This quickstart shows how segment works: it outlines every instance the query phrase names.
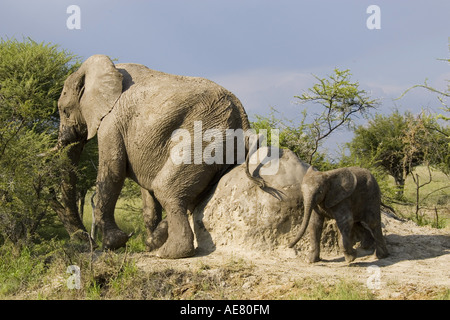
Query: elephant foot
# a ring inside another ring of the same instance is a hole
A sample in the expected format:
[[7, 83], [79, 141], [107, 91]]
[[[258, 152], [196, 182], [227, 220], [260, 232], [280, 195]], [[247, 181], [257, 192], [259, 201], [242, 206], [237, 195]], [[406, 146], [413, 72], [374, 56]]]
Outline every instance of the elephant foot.
[[168, 237], [168, 224], [166, 220], [162, 220], [151, 234], [146, 240], [146, 245], [147, 251], [152, 251], [157, 249], [161, 247], [166, 241]]
[[377, 258], [378, 259], [387, 258], [385, 257], [389, 256], [389, 252], [388, 252], [387, 248], [385, 248], [377, 247], [375, 251], [375, 255]]
[[184, 258], [193, 256], [195, 254], [195, 250], [193, 242], [193, 235], [190, 229], [190, 235], [186, 236], [179, 235], [175, 238], [169, 234], [167, 240], [164, 244], [158, 251], [157, 255], [161, 258], [172, 259]]
[[195, 253], [195, 249], [193, 245], [193, 244], [182, 247], [175, 245], [170, 245], [167, 241], [158, 251], [157, 255], [161, 258], [168, 259], [177, 259], [190, 257], [194, 255]]
[[320, 261], [321, 260], [318, 253], [314, 252], [311, 252], [308, 257], [308, 263], [315, 263]]
[[121, 230], [120, 229], [117, 229], [113, 230], [109, 230], [103, 233], [103, 250], [115, 250], [125, 246], [127, 242], [131, 235], [128, 235]]
[[355, 260], [357, 255], [356, 254], [356, 250], [353, 249], [353, 250], [349, 252], [351, 253], [348, 253], [344, 252], [344, 256], [347, 263], [350, 263]]

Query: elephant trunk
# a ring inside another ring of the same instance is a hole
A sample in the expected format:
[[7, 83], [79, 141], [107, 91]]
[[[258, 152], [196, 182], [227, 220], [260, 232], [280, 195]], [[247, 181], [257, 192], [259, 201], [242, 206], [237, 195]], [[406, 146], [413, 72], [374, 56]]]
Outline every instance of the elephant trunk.
[[[77, 178], [76, 172], [73, 170], [72, 166], [77, 166], [79, 162], [81, 153], [85, 144], [81, 143], [77, 143], [68, 147], [68, 156], [70, 160], [70, 167], [62, 172], [61, 191], [61, 197], [60, 201], [56, 200], [56, 194], [50, 204], [52, 208], [57, 214], [64, 227], [71, 237], [76, 237], [82, 240], [90, 240], [87, 232], [82, 222], [78, 211], [77, 200], [77, 192], [76, 188]], [[52, 150], [56, 152], [60, 150], [63, 146], [59, 141], [58, 143]]]
[[309, 222], [313, 208], [311, 204], [311, 201], [307, 200], [309, 201], [304, 200], [304, 215], [300, 229], [300, 230], [298, 234], [294, 240], [289, 244], [289, 248], [292, 248], [303, 236], [306, 230], [309, 223]]

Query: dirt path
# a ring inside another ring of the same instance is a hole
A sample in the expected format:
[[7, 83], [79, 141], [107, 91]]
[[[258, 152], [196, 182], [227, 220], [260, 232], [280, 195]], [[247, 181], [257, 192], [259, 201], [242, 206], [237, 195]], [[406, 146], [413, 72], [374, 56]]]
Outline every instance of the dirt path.
[[302, 256], [287, 248], [280, 248], [275, 252], [268, 253], [254, 252], [242, 252], [237, 248], [221, 248], [208, 255], [176, 260], [160, 259], [149, 253], [134, 256], [139, 269], [146, 272], [162, 272], [169, 269], [175, 272], [197, 274], [206, 279], [213, 277], [215, 281], [215, 291], [221, 291], [221, 295], [210, 293], [192, 295], [202, 290], [187, 277], [180, 281], [179, 298], [215, 299], [219, 298], [256, 299], [291, 299], [296, 297], [292, 293], [310, 285], [322, 284], [332, 286], [341, 281], [357, 283], [370, 289], [376, 299], [429, 299], [450, 289], [450, 228], [441, 230], [418, 226], [412, 222], [402, 222], [383, 216], [384, 230], [390, 256], [379, 261], [368, 253], [358, 249], [358, 258], [351, 264], [346, 263], [341, 254], [321, 255], [323, 260], [314, 264], [305, 263]]

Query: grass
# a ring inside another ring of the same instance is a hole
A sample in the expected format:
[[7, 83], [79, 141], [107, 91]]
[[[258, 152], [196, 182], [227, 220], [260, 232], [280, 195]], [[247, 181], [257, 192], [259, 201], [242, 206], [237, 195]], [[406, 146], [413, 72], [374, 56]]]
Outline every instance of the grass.
[[[450, 202], [450, 177], [439, 171], [432, 170], [431, 173], [432, 178], [431, 182], [420, 189], [421, 200], [424, 206], [443, 206]], [[407, 199], [415, 200], [416, 196], [416, 186], [410, 173], [405, 182], [405, 187], [404, 194]], [[419, 176], [419, 183], [421, 184], [429, 181], [429, 176], [428, 169], [424, 166], [419, 166], [411, 173]]]
[[[122, 253], [108, 252], [93, 256], [80, 244], [70, 244], [64, 241], [53, 241], [44, 248], [40, 245], [19, 249], [10, 244], [6, 244], [1, 247], [0, 263], [0, 298], [39, 299], [101, 299], [105, 297], [123, 297], [123, 285], [137, 274], [137, 268], [127, 252]], [[76, 275], [68, 272], [68, 266], [78, 266], [80, 271], [80, 289], [68, 285], [70, 278]]]
[[296, 281], [290, 293], [290, 299], [311, 300], [371, 300], [375, 299], [374, 294], [361, 283], [354, 281], [339, 279], [336, 283], [322, 282], [306, 278], [307, 279], [301, 279]]
[[[125, 233], [129, 234], [134, 233], [127, 243], [129, 252], [143, 252], [146, 250], [145, 243], [146, 232], [145, 231], [145, 227], [142, 215], [142, 199], [140, 198], [129, 199], [119, 198], [116, 205], [115, 214], [116, 223]], [[91, 231], [92, 219], [92, 208], [89, 201], [86, 201], [84, 207], [83, 223], [89, 232]], [[92, 194], [88, 194], [85, 199], [90, 199]]]
[[[131, 252], [107, 252], [91, 254], [80, 245], [59, 240], [29, 248], [25, 247], [20, 250], [12, 245], [6, 244], [0, 248], [0, 299], [65, 299], [90, 300], [113, 299], [157, 299], [171, 300], [236, 299], [331, 300], [373, 300], [378, 298], [377, 293], [368, 289], [365, 284], [349, 278], [327, 278], [317, 279], [300, 275], [287, 283], [276, 278], [272, 279], [260, 273], [255, 273], [256, 266], [252, 262], [239, 258], [231, 257], [219, 264], [211, 265], [203, 261], [186, 268], [182, 264], [176, 268], [169, 266], [138, 268], [136, 260]], [[434, 289], [413, 297], [417, 299], [428, 299], [449, 300], [450, 290]], [[72, 289], [67, 285], [69, 278], [73, 276], [66, 271], [71, 264], [80, 267], [80, 289]], [[410, 288], [400, 289], [405, 292], [405, 297], [411, 297]]]
[[[248, 294], [257, 294], [265, 289], [264, 285], [259, 286], [257, 281], [246, 289], [246, 284], [253, 275], [254, 264], [233, 257], [218, 267], [200, 263], [190, 270], [176, 270], [169, 267], [158, 270], [140, 271], [128, 252], [107, 252], [95, 257], [83, 251], [81, 246], [69, 244], [62, 241], [54, 242], [45, 247], [40, 246], [19, 250], [11, 245], [1, 246], [0, 283], [0, 298], [39, 299], [84, 299], [88, 300], [107, 299], [246, 299]], [[289, 299], [359, 299], [372, 298], [368, 294], [352, 284], [342, 282], [335, 286], [309, 281], [296, 281], [290, 290]], [[71, 274], [66, 272], [69, 265], [77, 265], [80, 269], [80, 289], [72, 289], [66, 284]]]
[[31, 250], [27, 247], [20, 249], [11, 245], [3, 245], [0, 249], [0, 296], [8, 296], [24, 289], [27, 289], [33, 286], [44, 272], [44, 266], [42, 261], [34, 259]]
[[444, 289], [446, 290], [442, 290], [442, 292], [441, 292], [436, 296], [436, 300], [450, 300], [450, 289]]
[[[419, 166], [406, 178], [403, 197], [405, 202], [405, 205], [395, 205], [395, 209], [404, 217], [414, 221], [420, 226], [428, 225], [435, 228], [446, 228], [450, 223], [450, 177], [439, 171], [431, 170], [431, 182], [425, 185], [419, 189], [419, 211], [416, 216], [416, 198], [417, 188], [412, 176], [419, 175], [419, 185], [429, 181], [429, 174], [428, 169], [424, 166]], [[389, 178], [390, 183], [393, 184], [393, 179]]]

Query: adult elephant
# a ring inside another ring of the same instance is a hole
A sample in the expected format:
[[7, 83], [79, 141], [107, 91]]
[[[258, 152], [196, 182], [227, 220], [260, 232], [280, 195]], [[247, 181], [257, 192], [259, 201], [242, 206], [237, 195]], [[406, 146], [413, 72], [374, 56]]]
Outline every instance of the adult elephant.
[[[114, 217], [114, 209], [125, 178], [130, 177], [144, 189], [143, 194], [146, 205], [145, 218], [150, 234], [147, 242], [151, 250], [161, 245], [158, 254], [164, 258], [178, 258], [192, 256], [194, 252], [193, 234], [188, 221], [187, 210], [192, 209], [205, 191], [233, 164], [228, 161], [216, 161], [212, 163], [198, 160], [198, 139], [200, 139], [200, 149], [205, 143], [202, 138], [193, 136], [209, 129], [221, 132], [225, 138], [225, 129], [241, 129], [245, 131], [250, 128], [246, 113], [239, 100], [230, 92], [211, 81], [201, 78], [172, 75], [152, 70], [142, 65], [129, 63], [114, 65], [106, 55], [94, 55], [89, 58], [66, 80], [58, 104], [61, 119], [58, 142], [58, 149], [75, 142], [84, 143], [97, 134], [99, 150], [99, 163], [97, 181], [97, 203], [95, 209], [95, 219], [103, 235], [102, 241], [104, 249], [114, 249], [124, 246], [129, 237], [117, 226]], [[189, 145], [190, 140], [183, 141], [183, 162], [175, 163], [170, 151], [182, 140], [173, 141], [172, 134], [179, 129], [183, 129], [194, 141]], [[161, 220], [161, 208], [165, 209], [167, 216], [167, 232], [156, 232], [162, 235], [166, 234], [167, 239], [153, 239], [154, 232]], [[215, 153], [229, 156], [225, 143], [214, 149]], [[236, 163], [238, 159], [237, 142], [232, 151]], [[249, 174], [250, 178], [261, 185], [261, 181]]]

